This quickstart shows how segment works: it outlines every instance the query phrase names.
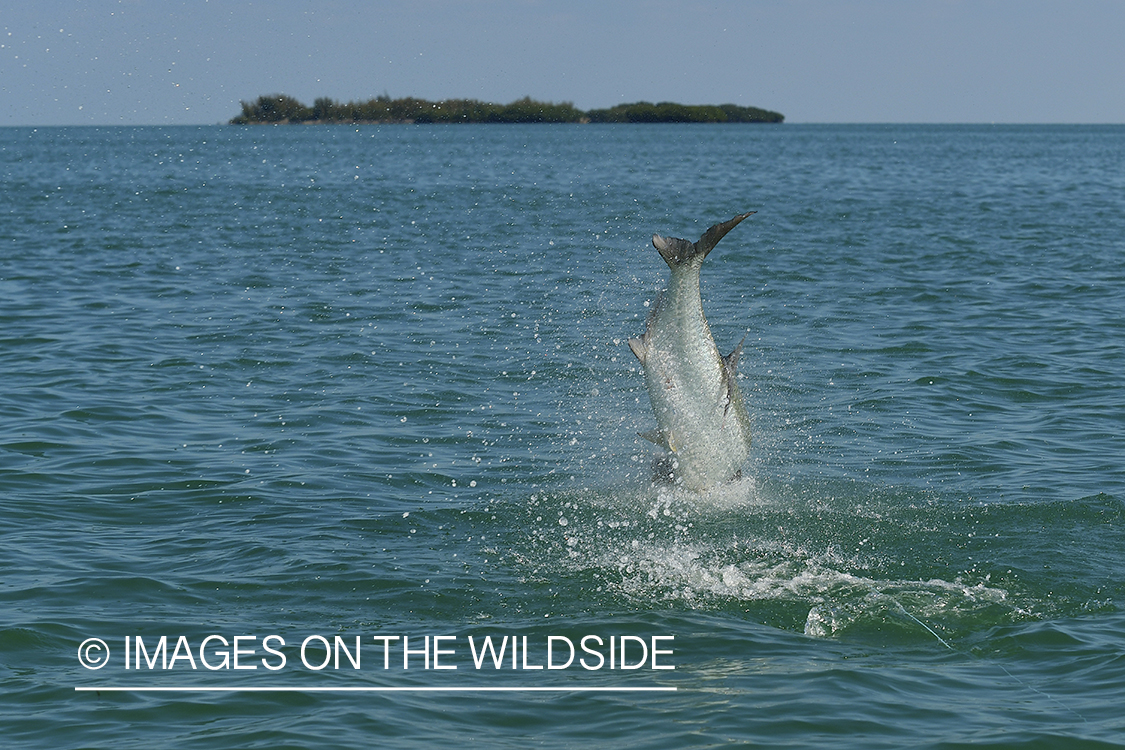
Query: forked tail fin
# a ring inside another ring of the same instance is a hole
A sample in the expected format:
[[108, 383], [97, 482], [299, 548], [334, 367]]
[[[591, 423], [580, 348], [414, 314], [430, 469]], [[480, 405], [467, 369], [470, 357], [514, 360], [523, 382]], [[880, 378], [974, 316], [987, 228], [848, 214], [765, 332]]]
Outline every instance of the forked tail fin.
[[697, 257], [701, 260], [709, 253], [726, 234], [743, 220], [756, 212], [749, 212], [736, 216], [730, 220], [713, 225], [702, 236], [698, 242], [694, 243], [678, 238], [664, 237], [654, 234], [652, 242], [670, 268], [674, 268]]
[[730, 220], [714, 225], [707, 230], [695, 245], [696, 254], [701, 254], [705, 257], [726, 234], [743, 220], [756, 212], [748, 212], [734, 217]]

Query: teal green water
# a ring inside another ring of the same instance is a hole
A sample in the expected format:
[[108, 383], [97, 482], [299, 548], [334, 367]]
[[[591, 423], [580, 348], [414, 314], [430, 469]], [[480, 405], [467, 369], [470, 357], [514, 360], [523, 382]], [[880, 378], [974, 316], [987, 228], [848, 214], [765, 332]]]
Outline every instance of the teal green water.
[[[269, 127], [0, 129], [0, 509], [0, 723], [7, 746], [46, 747], [614, 747], [1071, 748], [1125, 747], [1125, 154], [1125, 127], [791, 126], [634, 126]], [[648, 241], [653, 232], [694, 239], [713, 222], [757, 210], [722, 242], [703, 267], [704, 308], [724, 352], [747, 335], [740, 368], [756, 441], [742, 480], [704, 497], [650, 484], [651, 446], [635, 435], [654, 426], [641, 374], [627, 347], [668, 272]], [[472, 651], [485, 637], [517, 639], [521, 659], [474, 665]], [[101, 669], [83, 667], [80, 643], [102, 638], [110, 654]], [[599, 637], [562, 670], [566, 646]], [[288, 688], [284, 691], [183, 692], [185, 688]], [[334, 665], [315, 636], [346, 647]]]

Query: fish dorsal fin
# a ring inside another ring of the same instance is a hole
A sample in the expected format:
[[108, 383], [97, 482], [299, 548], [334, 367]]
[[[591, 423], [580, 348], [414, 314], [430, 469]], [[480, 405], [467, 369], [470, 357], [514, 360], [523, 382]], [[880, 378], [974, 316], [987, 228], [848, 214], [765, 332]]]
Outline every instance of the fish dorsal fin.
[[756, 212], [749, 212], [738, 215], [727, 221], [716, 224], [709, 228], [694, 245], [695, 254], [705, 257], [729, 231], [739, 224], [743, 220]]

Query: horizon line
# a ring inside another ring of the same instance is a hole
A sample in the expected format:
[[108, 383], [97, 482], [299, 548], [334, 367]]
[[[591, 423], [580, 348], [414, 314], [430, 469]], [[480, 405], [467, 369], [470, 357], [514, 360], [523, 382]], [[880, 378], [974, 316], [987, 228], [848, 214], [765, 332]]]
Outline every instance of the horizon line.
[[655, 687], [651, 686], [621, 687], [617, 686], [603, 687], [594, 686], [586, 687], [502, 686], [422, 686], [418, 687], [396, 686], [359, 686], [355, 687], [341, 686], [312, 686], [308, 687], [282, 686], [203, 687], [195, 686], [74, 686], [75, 692], [294, 692], [673, 692], [678, 691], [678, 687]]
[[[933, 121], [912, 120], [892, 121], [843, 121], [815, 120], [797, 121], [787, 120], [781, 123], [714, 123], [710, 122], [690, 123], [675, 122], [629, 123], [494, 123], [487, 122], [463, 123], [452, 122], [408, 123], [416, 127], [484, 125], [491, 126], [533, 125], [590, 126], [640, 125], [644, 126], [665, 125], [725, 125], [729, 126], [765, 124], [783, 126], [787, 125], [862, 126], [899, 126], [908, 125], [931, 126], [1084, 126], [1124, 126], [1125, 122], [1091, 121]], [[242, 128], [256, 126], [289, 126], [293, 123], [254, 123], [250, 125], [232, 125], [228, 122], [126, 123], [0, 123], [0, 128], [74, 128], [85, 127], [98, 128], [121, 127], [225, 127]], [[407, 123], [391, 123], [317, 122], [310, 125], [398, 127]]]

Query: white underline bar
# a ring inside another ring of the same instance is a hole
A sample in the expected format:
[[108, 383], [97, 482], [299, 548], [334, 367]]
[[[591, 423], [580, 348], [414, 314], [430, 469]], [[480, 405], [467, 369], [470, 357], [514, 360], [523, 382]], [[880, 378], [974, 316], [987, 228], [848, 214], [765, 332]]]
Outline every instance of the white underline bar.
[[279, 686], [212, 687], [127, 686], [75, 686], [75, 692], [295, 692], [300, 693], [323, 692], [550, 692], [554, 693], [575, 692], [676, 692], [678, 687], [534, 687], [462, 686], [432, 687], [303, 687]]

